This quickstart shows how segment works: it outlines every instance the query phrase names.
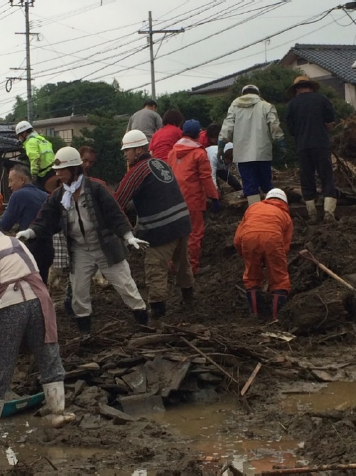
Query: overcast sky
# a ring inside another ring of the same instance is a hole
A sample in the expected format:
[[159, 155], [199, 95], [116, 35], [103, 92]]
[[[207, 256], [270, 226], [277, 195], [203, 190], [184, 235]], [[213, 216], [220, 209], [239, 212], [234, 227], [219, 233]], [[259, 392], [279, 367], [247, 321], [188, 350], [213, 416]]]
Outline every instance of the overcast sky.
[[[155, 29], [186, 29], [184, 33], [164, 37], [162, 33], [154, 34], [156, 61], [156, 84], [157, 94], [187, 89], [265, 61], [280, 58], [296, 43], [356, 44], [356, 26], [342, 10], [336, 10], [318, 22], [292, 29], [291, 27], [338, 5], [338, 0], [183, 0], [35, 0], [35, 7], [30, 9], [32, 31], [41, 35], [32, 37], [31, 50], [33, 85], [38, 88], [49, 82], [70, 81], [77, 79], [113, 81], [114, 77], [123, 89], [145, 89], [150, 92], [150, 75], [149, 54], [146, 35], [138, 35], [138, 30], [147, 28], [148, 9], [152, 11]], [[11, 111], [16, 94], [26, 99], [26, 80], [14, 81], [10, 94], [5, 91], [6, 76], [25, 76], [25, 71], [11, 71], [10, 68], [25, 67], [25, 37], [14, 33], [25, 31], [24, 9], [10, 6], [5, 0], [0, 0], [0, 55], [1, 63], [0, 86], [0, 116], [4, 116]], [[267, 42], [259, 41], [284, 29], [288, 30]], [[185, 68], [200, 66], [184, 72]], [[257, 41], [256, 45], [243, 48]], [[356, 22], [356, 13], [351, 12]], [[159, 80], [170, 75], [174, 75], [167, 79]], [[232, 54], [227, 53], [240, 49]]]

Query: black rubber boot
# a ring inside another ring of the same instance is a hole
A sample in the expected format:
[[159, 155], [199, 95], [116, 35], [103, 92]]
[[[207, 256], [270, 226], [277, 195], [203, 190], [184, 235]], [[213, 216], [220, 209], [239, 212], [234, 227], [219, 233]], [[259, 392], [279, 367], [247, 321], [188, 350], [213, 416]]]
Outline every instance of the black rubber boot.
[[273, 322], [274, 322], [278, 321], [278, 317], [277, 317], [280, 310], [286, 305], [288, 297], [288, 292], [285, 290], [274, 290], [276, 291], [272, 291], [273, 299]]
[[166, 303], [163, 301], [159, 302], [154, 302], [150, 303], [151, 309], [151, 316], [153, 319], [157, 319], [165, 316], [166, 312]]
[[67, 314], [67, 315], [72, 316], [74, 316], [74, 312], [72, 306], [72, 290], [70, 281], [68, 280], [66, 291], [66, 295], [64, 301], [64, 307]]
[[90, 335], [91, 327], [91, 318], [90, 316], [86, 316], [84, 317], [77, 317], [76, 319], [78, 328], [81, 335]]
[[249, 310], [251, 315], [258, 316], [258, 293], [261, 291], [258, 289], [250, 289], [246, 290], [246, 297], [248, 302]]
[[140, 325], [142, 325], [147, 326], [148, 322], [148, 314], [146, 309], [143, 309], [139, 310], [133, 310], [133, 315], [136, 322]]
[[184, 304], [190, 307], [191, 306], [194, 304], [194, 298], [193, 287], [188, 287], [190, 288], [181, 288], [181, 292], [183, 301], [183, 305]]

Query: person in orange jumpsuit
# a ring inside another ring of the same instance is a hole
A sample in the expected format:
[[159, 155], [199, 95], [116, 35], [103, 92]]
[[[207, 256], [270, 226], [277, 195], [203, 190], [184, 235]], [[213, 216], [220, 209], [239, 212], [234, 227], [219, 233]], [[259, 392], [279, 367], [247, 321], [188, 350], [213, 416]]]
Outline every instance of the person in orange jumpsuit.
[[168, 154], [167, 162], [171, 167], [179, 185], [189, 210], [192, 226], [192, 230], [189, 236], [188, 244], [191, 266], [194, 275], [202, 274], [210, 269], [210, 265], [204, 268], [199, 267], [200, 259], [201, 243], [204, 236], [204, 218], [203, 213], [206, 209], [206, 203], [207, 197], [211, 198], [214, 212], [219, 212], [220, 208], [218, 192], [213, 182], [211, 166], [204, 148], [198, 141], [201, 127], [199, 121], [193, 120], [187, 120], [183, 126], [183, 137], [174, 145], [172, 150]]
[[275, 188], [268, 192], [264, 201], [255, 203], [247, 209], [243, 218], [236, 231], [234, 239], [234, 245], [243, 258], [245, 265], [243, 280], [251, 314], [258, 314], [258, 294], [262, 287], [264, 279], [263, 265], [266, 269], [269, 289], [273, 296], [273, 321], [276, 321], [279, 310], [286, 304], [288, 294], [291, 289], [287, 260], [287, 256], [291, 243], [293, 231], [293, 223], [289, 213], [288, 201], [285, 193], [281, 189]]

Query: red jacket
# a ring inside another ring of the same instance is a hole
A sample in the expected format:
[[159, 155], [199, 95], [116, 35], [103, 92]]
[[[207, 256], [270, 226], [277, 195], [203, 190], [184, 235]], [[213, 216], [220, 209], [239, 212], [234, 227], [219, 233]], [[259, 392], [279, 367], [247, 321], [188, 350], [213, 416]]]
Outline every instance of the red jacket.
[[241, 255], [241, 248], [242, 240], [246, 238], [248, 241], [248, 234], [261, 234], [266, 242], [273, 241], [277, 242], [277, 237], [281, 238], [284, 244], [285, 252], [288, 253], [293, 235], [293, 223], [289, 211], [289, 207], [284, 201], [276, 199], [269, 199], [254, 204], [249, 207], [245, 213], [243, 218], [236, 231], [234, 239], [234, 244]]
[[150, 142], [149, 149], [151, 153], [152, 157], [160, 159], [166, 161], [168, 154], [172, 149], [174, 145], [182, 136], [182, 130], [176, 126], [168, 124], [157, 131], [153, 135]]
[[171, 167], [178, 182], [185, 200], [190, 211], [202, 211], [206, 210], [206, 197], [218, 199], [218, 193], [212, 179], [212, 170], [205, 150], [201, 144], [187, 137], [182, 137], [173, 147], [168, 156], [167, 162]]
[[198, 140], [201, 145], [205, 148], [209, 147], [213, 145], [214, 145], [210, 140], [210, 139], [207, 135], [207, 130], [204, 130], [200, 132], [199, 136], [199, 140]]

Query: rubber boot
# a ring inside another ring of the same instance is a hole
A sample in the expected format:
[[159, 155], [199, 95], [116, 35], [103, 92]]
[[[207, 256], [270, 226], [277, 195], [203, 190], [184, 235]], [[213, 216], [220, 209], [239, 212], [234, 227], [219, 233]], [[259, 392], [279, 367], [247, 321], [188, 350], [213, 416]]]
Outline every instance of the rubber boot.
[[159, 302], [152, 302], [150, 303], [151, 311], [151, 317], [154, 319], [158, 319], [165, 316], [166, 314], [166, 303], [163, 301]]
[[272, 307], [273, 311], [273, 315], [272, 322], [277, 322], [278, 320], [278, 314], [281, 309], [286, 305], [288, 296], [288, 292], [284, 290], [275, 290], [277, 291], [272, 291], [273, 299], [273, 305]]
[[193, 287], [188, 287], [190, 288], [181, 288], [181, 291], [183, 304], [187, 306], [188, 307], [192, 307], [194, 303], [194, 296]]
[[332, 197], [325, 197], [324, 200], [324, 222], [329, 223], [335, 222], [335, 218], [334, 213], [336, 209], [337, 203], [337, 199]]
[[257, 195], [253, 195], [247, 196], [248, 206], [250, 206], [255, 203], [260, 202], [261, 200], [260, 194], [255, 194]]
[[72, 413], [65, 413], [65, 398], [64, 381], [55, 382], [44, 384], [42, 385], [45, 396], [46, 403], [52, 415], [51, 419], [51, 423], [54, 428], [59, 428], [68, 423], [75, 420], [75, 415]]
[[307, 210], [308, 216], [309, 218], [307, 223], [310, 225], [314, 225], [317, 224], [317, 211], [316, 207], [315, 200], [308, 200], [310, 201], [305, 201], [305, 203]]
[[146, 309], [142, 309], [138, 310], [133, 310], [133, 315], [136, 322], [140, 325], [142, 325], [147, 326], [148, 322], [148, 314]]
[[250, 289], [246, 290], [246, 296], [248, 303], [249, 309], [251, 316], [258, 316], [258, 303], [257, 301], [259, 289]]
[[91, 327], [91, 317], [89, 316], [85, 316], [83, 317], [76, 317], [76, 320], [78, 328], [79, 331], [82, 336], [88, 336], [90, 335]]
[[64, 302], [64, 307], [67, 314], [67, 315], [72, 316], [74, 316], [74, 312], [72, 306], [72, 290], [70, 281], [68, 280]]

